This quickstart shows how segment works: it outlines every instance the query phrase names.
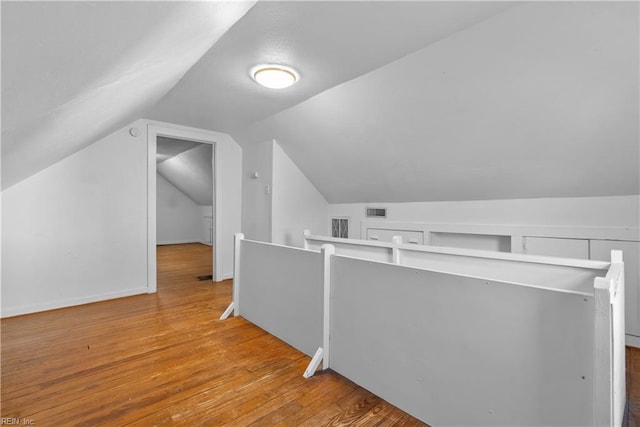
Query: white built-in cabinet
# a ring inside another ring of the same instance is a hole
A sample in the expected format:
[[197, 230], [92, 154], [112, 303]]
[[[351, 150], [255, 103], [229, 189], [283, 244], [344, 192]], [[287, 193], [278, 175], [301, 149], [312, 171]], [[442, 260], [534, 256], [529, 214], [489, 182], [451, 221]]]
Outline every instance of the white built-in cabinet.
[[589, 240], [585, 239], [553, 238], [541, 237], [523, 236], [523, 253], [529, 254], [569, 258], [589, 259]]

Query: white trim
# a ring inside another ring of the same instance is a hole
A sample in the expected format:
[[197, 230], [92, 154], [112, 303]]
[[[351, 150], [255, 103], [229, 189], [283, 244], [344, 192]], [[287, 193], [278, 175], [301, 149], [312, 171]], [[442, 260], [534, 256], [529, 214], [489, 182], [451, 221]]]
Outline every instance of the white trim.
[[473, 234], [485, 234], [507, 236], [512, 236], [512, 251], [516, 252], [520, 244], [517, 239], [522, 236], [609, 240], [638, 241], [640, 237], [640, 228], [636, 227], [578, 226], [551, 226], [480, 224], [433, 223], [400, 221], [383, 221], [367, 219], [363, 219], [360, 226], [361, 236], [366, 236], [368, 228], [385, 229], [403, 231], [423, 231], [425, 238], [425, 242], [430, 242], [430, 233], [435, 232]]
[[220, 317], [219, 320], [226, 320], [234, 310], [235, 309], [235, 305], [233, 301], [228, 305], [228, 306]]
[[239, 297], [240, 293], [239, 291], [241, 284], [240, 270], [241, 256], [241, 243], [244, 238], [244, 234], [240, 233], [236, 233], [234, 237], [234, 251], [233, 268], [234, 270], [233, 275], [234, 279], [233, 288], [232, 292], [233, 292], [232, 302], [234, 305], [233, 312], [234, 310], [234, 316], [240, 316], [240, 301]]
[[11, 317], [26, 314], [64, 308], [91, 303], [143, 294], [147, 294], [147, 287], [136, 288], [119, 291], [81, 297], [65, 299], [41, 304], [17, 306], [18, 307], [3, 307], [2, 312], [2, 318]]
[[392, 241], [393, 245], [395, 245], [392, 249], [392, 255], [393, 263], [396, 264], [401, 264], [401, 253], [399, 247], [399, 245], [403, 245], [403, 241], [402, 236], [397, 235], [392, 237]]
[[221, 274], [220, 279], [216, 278], [216, 281], [222, 281], [227, 280], [234, 279], [234, 275], [233, 272], [229, 272], [227, 273]]
[[335, 243], [339, 243], [362, 246], [369, 246], [378, 247], [391, 248], [395, 245], [393, 243], [377, 241], [356, 239], [348, 238], [339, 238], [311, 235], [304, 235], [305, 240], [312, 240], [324, 242]]
[[155, 293], [157, 290], [157, 251], [156, 247], [157, 241], [157, 224], [156, 220], [157, 212], [157, 188], [156, 165], [157, 139], [157, 134], [152, 134], [151, 128], [148, 125], [147, 136], [147, 293]]
[[320, 363], [323, 359], [323, 355], [324, 351], [322, 347], [319, 347], [316, 351], [310, 362], [307, 367], [302, 376], [307, 379], [314, 375], [315, 372]]
[[156, 245], [166, 245], [185, 244], [196, 243], [211, 246], [211, 244], [207, 243], [197, 240], [170, 240], [168, 241], [158, 241], [157, 240]]
[[331, 299], [331, 256], [335, 254], [335, 247], [330, 244], [326, 244], [321, 247], [321, 252], [323, 259], [323, 342], [322, 347], [324, 351], [322, 370], [330, 369], [330, 317], [331, 311], [330, 307]]
[[[148, 292], [153, 293], [157, 291], [157, 272], [156, 248], [157, 242], [156, 229], [157, 225], [156, 208], [156, 142], [157, 136], [164, 136], [189, 140], [202, 143], [212, 144], [213, 196], [215, 202], [213, 207], [214, 211], [215, 247], [220, 248], [222, 244], [220, 234], [218, 217], [219, 207], [218, 193], [216, 189], [219, 181], [219, 170], [217, 163], [217, 142], [225, 137], [225, 135], [215, 132], [168, 123], [147, 121], [148, 163], [147, 180], [148, 216], [148, 227], [147, 282]], [[214, 250], [213, 275], [215, 281], [225, 280], [218, 270], [221, 263], [221, 250]]]
[[603, 270], [608, 268], [611, 263], [604, 261], [587, 260], [577, 259], [552, 257], [514, 253], [488, 251], [472, 249], [432, 246], [409, 244], [399, 244], [375, 241], [354, 239], [346, 239], [308, 235], [304, 235], [304, 238], [308, 240], [341, 244], [387, 248], [391, 250], [396, 249], [403, 251], [423, 252], [482, 258], [496, 259], [514, 261], [585, 268]]
[[[286, 245], [267, 242], [248, 239], [244, 238], [244, 233], [243, 236], [242, 240], [254, 244], [266, 246], [272, 246], [284, 248], [294, 251], [311, 252], [320, 252], [320, 250], [305, 249], [303, 248], [292, 246], [288, 246]], [[336, 239], [339, 240], [347, 240], [345, 239]], [[243, 233], [238, 233], [241, 234]], [[314, 240], [316, 239], [311, 239]]]
[[636, 348], [640, 348], [640, 337], [632, 335], [627, 334], [625, 337], [625, 342], [626, 346], [628, 346]]

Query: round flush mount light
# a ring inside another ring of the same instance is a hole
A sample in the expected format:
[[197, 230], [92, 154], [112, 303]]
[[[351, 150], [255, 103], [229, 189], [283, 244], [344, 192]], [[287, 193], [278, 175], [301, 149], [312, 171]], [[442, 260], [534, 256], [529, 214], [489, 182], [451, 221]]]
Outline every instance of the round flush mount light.
[[296, 83], [299, 78], [298, 72], [294, 69], [288, 66], [273, 64], [265, 64], [254, 67], [251, 71], [251, 76], [255, 81], [263, 86], [274, 89], [282, 89], [290, 86]]

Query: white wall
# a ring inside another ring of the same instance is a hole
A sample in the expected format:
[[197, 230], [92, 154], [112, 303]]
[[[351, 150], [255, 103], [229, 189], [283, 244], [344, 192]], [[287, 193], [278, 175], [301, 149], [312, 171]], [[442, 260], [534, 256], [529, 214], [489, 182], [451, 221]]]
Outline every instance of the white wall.
[[[165, 123], [139, 120], [2, 192], [2, 317], [85, 303], [151, 291], [156, 288], [149, 285], [149, 265], [153, 262], [148, 255], [148, 239], [156, 234], [156, 220], [148, 218], [148, 200], [152, 200], [155, 212], [156, 188], [153, 184], [153, 194], [149, 193], [148, 173], [149, 159], [155, 164], [154, 155], [148, 156], [148, 126], [161, 126], [189, 133], [194, 129]], [[216, 224], [216, 273], [220, 279], [233, 277], [233, 234], [240, 231], [242, 150], [228, 135], [202, 130], [216, 140], [217, 219]], [[139, 129], [138, 138], [128, 134], [131, 127]]]
[[[371, 203], [329, 204], [329, 217], [350, 217], [350, 238], [361, 238], [360, 231], [361, 222], [365, 219], [365, 207], [387, 207], [387, 221], [427, 222], [432, 223], [461, 224], [525, 225], [550, 226], [638, 227], [640, 215], [640, 196], [613, 196], [609, 197], [558, 198], [467, 201], [398, 203]], [[386, 219], [374, 219], [379, 222]], [[329, 230], [322, 234], [329, 234]]]
[[215, 279], [220, 280], [233, 278], [234, 234], [241, 232], [242, 204], [242, 148], [227, 134], [207, 131], [216, 139], [215, 154], [214, 180], [216, 189], [214, 203], [216, 207], [215, 230]]
[[201, 240], [203, 216], [201, 212], [201, 207], [188, 197], [181, 191], [159, 174], [156, 176], [157, 188], [156, 210], [157, 220], [157, 244], [169, 244], [198, 242]]
[[399, 59], [325, 91], [234, 134], [243, 145], [262, 140], [264, 134], [276, 139], [300, 168], [331, 203], [490, 200], [524, 198], [596, 196], [638, 194], [640, 187], [639, 113], [638, 78], [639, 71], [638, 2], [551, 2], [535, 1], [520, 4]]
[[[269, 140], [243, 149], [243, 168], [242, 172], [243, 186], [243, 198], [242, 229], [247, 239], [271, 242], [272, 208], [272, 199], [271, 195], [273, 168], [273, 141]], [[255, 172], [259, 173], [257, 178], [251, 177]]]
[[139, 121], [132, 124], [142, 132], [136, 139], [127, 133], [130, 125], [3, 191], [2, 218], [2, 317], [146, 292], [147, 288], [147, 192], [147, 148], [144, 123]]
[[328, 229], [328, 204], [325, 198], [306, 177], [274, 140], [273, 147], [273, 186], [272, 209], [272, 243], [303, 247], [302, 230], [307, 229], [311, 230], [312, 234], [321, 234]]

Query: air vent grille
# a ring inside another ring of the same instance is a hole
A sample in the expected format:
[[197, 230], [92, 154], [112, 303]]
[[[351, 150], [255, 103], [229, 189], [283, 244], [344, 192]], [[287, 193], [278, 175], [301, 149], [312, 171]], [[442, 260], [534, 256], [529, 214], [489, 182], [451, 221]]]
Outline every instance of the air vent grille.
[[385, 208], [366, 208], [366, 215], [367, 217], [386, 218], [387, 216], [387, 209]]

